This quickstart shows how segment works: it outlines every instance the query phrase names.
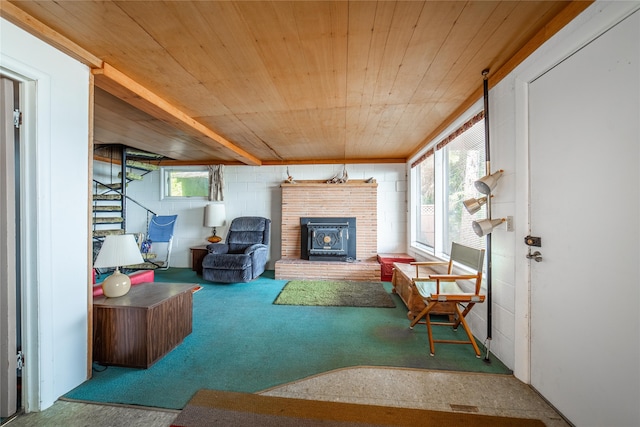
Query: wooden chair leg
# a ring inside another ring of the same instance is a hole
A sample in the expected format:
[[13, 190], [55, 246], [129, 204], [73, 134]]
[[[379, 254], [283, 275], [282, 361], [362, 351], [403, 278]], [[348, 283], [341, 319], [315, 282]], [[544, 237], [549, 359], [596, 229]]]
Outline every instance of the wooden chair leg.
[[[473, 307], [476, 304], [472, 302], [470, 303], [468, 303], [461, 315], [460, 317], [466, 317], [466, 316]], [[457, 329], [460, 323], [460, 319], [457, 319], [453, 327], [454, 330], [458, 330]]]
[[409, 329], [413, 329], [416, 324], [418, 324], [421, 319], [426, 316], [429, 310], [429, 304], [427, 304], [427, 305], [418, 315], [414, 317], [409, 327], [411, 328]]
[[475, 304], [471, 303], [466, 307], [464, 311], [461, 311], [459, 305], [455, 303], [455, 314], [457, 318], [456, 322], [442, 323], [432, 323], [430, 316], [430, 312], [437, 306], [438, 302], [436, 301], [430, 301], [427, 305], [413, 320], [410, 325], [411, 330], [424, 317], [428, 334], [430, 353], [431, 356], [435, 356], [435, 347], [432, 328], [434, 324], [439, 325], [446, 325], [453, 326], [455, 331], [461, 323], [469, 341], [460, 341], [442, 340], [437, 342], [447, 343], [470, 344], [473, 346], [477, 358], [481, 358], [481, 352], [465, 319], [465, 316]]
[[426, 319], [426, 326], [428, 334], [430, 352], [430, 356], [434, 356], [435, 354], [434, 342], [432, 332], [432, 326], [430, 316], [427, 312]]
[[465, 318], [460, 311], [457, 305], [456, 306], [456, 311], [458, 312], [459, 320], [459, 321], [462, 325], [469, 339], [469, 342], [473, 347], [475, 351], [477, 359], [481, 357], [481, 354], [478, 346], [475, 340], [465, 319]]
[[410, 330], [423, 318], [425, 318], [425, 322], [428, 334], [430, 351], [430, 355], [434, 357], [434, 342], [432, 332], [432, 326], [430, 318], [430, 311], [438, 304], [435, 302], [429, 302], [426, 306], [413, 320], [410, 325]]

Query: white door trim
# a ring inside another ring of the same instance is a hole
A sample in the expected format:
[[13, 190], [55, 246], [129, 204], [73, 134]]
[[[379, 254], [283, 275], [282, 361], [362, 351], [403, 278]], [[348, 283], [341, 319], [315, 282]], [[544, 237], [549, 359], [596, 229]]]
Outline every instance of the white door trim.
[[[22, 306], [21, 326], [22, 338], [22, 348], [25, 363], [22, 374], [22, 405], [26, 412], [40, 411], [43, 403], [41, 397], [42, 372], [52, 372], [51, 366], [46, 367], [42, 365], [52, 365], [52, 361], [42, 361], [40, 355], [44, 347], [51, 347], [40, 341], [40, 330], [51, 328], [50, 324], [41, 325], [40, 319], [50, 317], [50, 307], [43, 305], [39, 301], [51, 301], [49, 294], [54, 290], [40, 289], [39, 273], [47, 272], [51, 274], [52, 265], [43, 265], [38, 256], [38, 236], [49, 235], [50, 206], [46, 203], [39, 203], [38, 193], [50, 194], [49, 179], [41, 178], [50, 176], [50, 111], [46, 109], [37, 109], [38, 105], [50, 105], [50, 77], [25, 64], [0, 54], [1, 72], [12, 79], [20, 82], [20, 99], [22, 103], [23, 123], [20, 134], [20, 209], [21, 215], [19, 228], [15, 231], [20, 234], [21, 246], [20, 250], [21, 270], [15, 273], [21, 276], [22, 290], [21, 298]], [[38, 230], [39, 223], [43, 228]]]
[[0, 320], [0, 379], [0, 417], [7, 418], [17, 412], [17, 364], [16, 360], [17, 348], [16, 273], [16, 221], [15, 214], [16, 210], [15, 195], [15, 142], [13, 120], [14, 100], [14, 82], [3, 76], [0, 80], [2, 87], [2, 104], [0, 108], [2, 112], [2, 143], [0, 147], [0, 191], [2, 211], [0, 211], [0, 283], [0, 312], [2, 316]]

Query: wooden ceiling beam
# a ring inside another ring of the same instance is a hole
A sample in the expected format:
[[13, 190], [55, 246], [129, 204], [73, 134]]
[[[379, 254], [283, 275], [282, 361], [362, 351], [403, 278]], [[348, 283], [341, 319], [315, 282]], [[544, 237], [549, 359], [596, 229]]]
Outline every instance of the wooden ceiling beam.
[[102, 60], [33, 17], [8, 1], [2, 0], [0, 3], [0, 16], [27, 32], [58, 49], [91, 68], [101, 68], [103, 64]]
[[211, 142], [211, 146], [221, 145], [232, 152], [232, 156], [244, 164], [258, 166], [262, 164], [261, 160], [235, 145], [220, 135], [196, 120], [175, 106], [105, 62], [102, 68], [92, 70], [97, 86], [133, 106], [160, 120], [164, 121], [181, 130], [191, 134], [195, 131], [199, 135], [204, 135]]
[[97, 86], [118, 97], [152, 116], [169, 123], [189, 134], [204, 135], [207, 140], [211, 140], [211, 146], [222, 146], [229, 150], [240, 163], [257, 166], [262, 164], [261, 160], [238, 147], [223, 137], [186, 114], [165, 100], [106, 63], [102, 60], [19, 8], [13, 4], [3, 0], [0, 4], [0, 16], [15, 25], [43, 41], [53, 46], [91, 68]]
[[[276, 161], [267, 160], [263, 161], [262, 166], [284, 166], [295, 165], [348, 164], [403, 164], [407, 162], [407, 158], [375, 158], [373, 159], [324, 159], [298, 160]], [[168, 159], [163, 159], [157, 163], [161, 166], [203, 166], [212, 164], [212, 162], [196, 160], [190, 161], [180, 161]], [[242, 166], [245, 165], [239, 162], [217, 161], [214, 163], [230, 166]], [[94, 156], [96, 160], [106, 161], [107, 159]]]
[[326, 164], [383, 164], [402, 163], [406, 163], [407, 159], [403, 158], [347, 158], [343, 159], [303, 159], [280, 161], [264, 161], [263, 165], [275, 166], [284, 165], [303, 165]]

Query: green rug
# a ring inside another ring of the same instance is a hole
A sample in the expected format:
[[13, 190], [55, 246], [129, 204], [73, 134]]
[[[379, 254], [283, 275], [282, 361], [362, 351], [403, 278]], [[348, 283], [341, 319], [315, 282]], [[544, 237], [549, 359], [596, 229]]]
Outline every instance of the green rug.
[[381, 282], [341, 281], [301, 280], [294, 280], [287, 283], [274, 302], [277, 305], [327, 306], [364, 307], [383, 307], [394, 308], [395, 304], [389, 294], [384, 288]]

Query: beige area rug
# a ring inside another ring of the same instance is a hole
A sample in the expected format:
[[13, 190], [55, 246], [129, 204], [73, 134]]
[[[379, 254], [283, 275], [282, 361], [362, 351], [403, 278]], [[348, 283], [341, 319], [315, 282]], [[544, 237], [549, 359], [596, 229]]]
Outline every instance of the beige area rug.
[[433, 427], [438, 426], [501, 427], [511, 426], [526, 427], [544, 427], [544, 423], [538, 420], [463, 413], [437, 411], [335, 402], [299, 399], [210, 390], [199, 390], [173, 422], [172, 427], [202, 427], [214, 425], [242, 427], [256, 426], [267, 427], [302, 427], [329, 426], [333, 427], [400, 426], [414, 426]]
[[385, 289], [381, 282], [341, 281], [307, 280], [294, 280], [288, 282], [275, 300], [273, 304], [280, 305], [325, 306], [368, 307], [375, 307], [394, 308], [395, 304], [390, 295]]

